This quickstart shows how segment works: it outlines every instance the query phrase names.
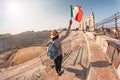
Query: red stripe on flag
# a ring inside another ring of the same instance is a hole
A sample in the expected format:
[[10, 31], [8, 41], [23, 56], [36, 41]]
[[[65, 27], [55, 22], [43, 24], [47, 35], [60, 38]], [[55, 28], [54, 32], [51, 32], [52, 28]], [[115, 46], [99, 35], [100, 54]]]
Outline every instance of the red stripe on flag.
[[76, 21], [80, 22], [82, 19], [83, 13], [81, 9], [80, 10], [81, 6], [77, 6], [79, 11], [75, 18]]

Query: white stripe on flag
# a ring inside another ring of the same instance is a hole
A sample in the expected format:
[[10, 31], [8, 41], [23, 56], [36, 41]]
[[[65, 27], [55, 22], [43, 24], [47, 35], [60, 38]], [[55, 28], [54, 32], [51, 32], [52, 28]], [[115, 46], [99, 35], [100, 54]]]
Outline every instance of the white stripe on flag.
[[78, 7], [74, 7], [73, 14], [74, 14], [74, 18], [75, 18], [78, 12]]

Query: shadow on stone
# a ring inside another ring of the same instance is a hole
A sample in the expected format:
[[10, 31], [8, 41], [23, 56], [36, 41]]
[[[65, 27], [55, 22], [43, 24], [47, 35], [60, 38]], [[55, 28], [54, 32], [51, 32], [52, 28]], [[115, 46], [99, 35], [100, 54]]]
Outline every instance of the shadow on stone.
[[90, 66], [93, 67], [106, 67], [110, 66], [108, 61], [97, 61], [95, 62], [90, 62]]
[[66, 68], [66, 72], [67, 71], [74, 73], [76, 77], [80, 78], [80, 80], [86, 80], [86, 74], [87, 76], [86, 71], [87, 73], [87, 68], [83, 68], [82, 70], [71, 68]]
[[108, 61], [98, 61], [94, 62], [90, 62], [89, 67], [88, 68], [84, 67], [81, 63], [82, 66], [80, 66], [84, 68], [82, 70], [71, 68], [66, 68], [66, 72], [67, 71], [74, 73], [76, 77], [80, 78], [82, 80], [86, 80], [87, 76], [89, 73], [90, 68], [93, 67], [102, 67], [100, 68], [105, 67], [106, 67], [110, 66]]

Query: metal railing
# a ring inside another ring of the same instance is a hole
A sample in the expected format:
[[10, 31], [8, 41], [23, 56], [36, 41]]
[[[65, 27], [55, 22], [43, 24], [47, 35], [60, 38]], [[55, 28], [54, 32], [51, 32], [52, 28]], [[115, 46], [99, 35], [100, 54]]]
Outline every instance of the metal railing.
[[101, 21], [97, 23], [96, 24], [96, 32], [101, 33], [103, 33], [105, 35], [111, 36], [111, 37], [120, 39], [120, 34], [119, 36], [120, 30], [120, 12], [115, 13], [113, 16], [112, 16]]

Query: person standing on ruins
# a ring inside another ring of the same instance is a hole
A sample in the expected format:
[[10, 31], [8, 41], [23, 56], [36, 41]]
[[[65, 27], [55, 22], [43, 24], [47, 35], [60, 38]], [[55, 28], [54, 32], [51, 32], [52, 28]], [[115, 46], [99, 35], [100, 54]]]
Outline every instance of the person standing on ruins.
[[[66, 35], [61, 36], [60, 38], [59, 33], [56, 29], [52, 31], [51, 30], [51, 34], [50, 38], [51, 36], [51, 41], [53, 41], [55, 46], [56, 46], [57, 49], [56, 56], [55, 55], [53, 59], [55, 64], [55, 69], [58, 75], [61, 75], [64, 71], [65, 70], [61, 70], [62, 58], [62, 49], [61, 44], [62, 46], [61, 41], [62, 41], [68, 36], [71, 28], [72, 23], [72, 19], [69, 20], [68, 28], [65, 34]], [[48, 46], [50, 43], [49, 41]]]

